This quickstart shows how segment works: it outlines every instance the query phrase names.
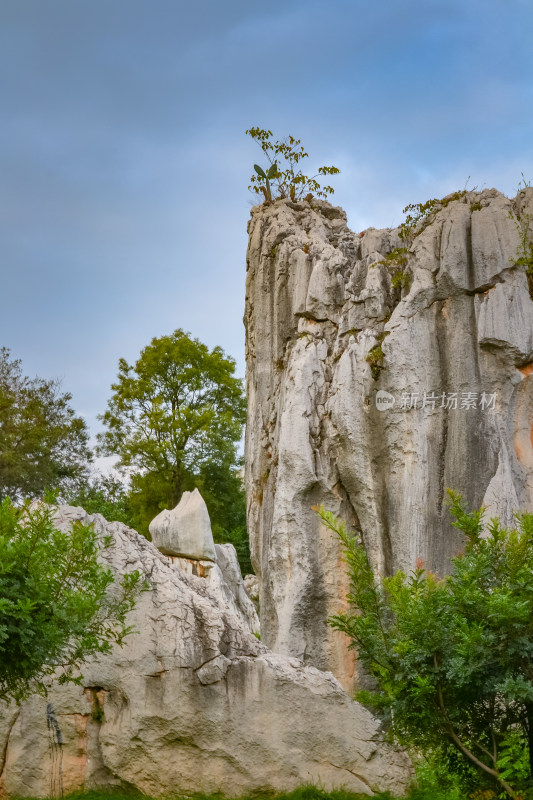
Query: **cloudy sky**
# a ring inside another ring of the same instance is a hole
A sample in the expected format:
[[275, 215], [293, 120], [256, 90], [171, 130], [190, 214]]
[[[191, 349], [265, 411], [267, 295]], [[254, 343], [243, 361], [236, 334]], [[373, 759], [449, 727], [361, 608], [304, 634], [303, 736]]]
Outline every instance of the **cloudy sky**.
[[309, 169], [325, 163], [340, 167], [334, 201], [345, 208], [353, 230], [399, 224], [403, 206], [462, 188], [470, 175], [469, 186], [493, 186], [513, 195], [523, 172], [533, 182], [533, 0], [268, 0], [194, 0], [0, 0], [0, 344], [9, 347], [27, 374], [62, 378], [78, 413], [85, 415], [93, 434], [98, 430], [97, 414], [104, 412], [120, 356], [132, 361], [152, 338], [183, 328], [210, 346], [219, 345], [237, 359], [239, 374], [244, 375], [243, 317], [246, 235], [251, 198], [247, 190], [252, 165], [262, 154], [243, 131], [254, 125], [301, 137], [310, 155]]

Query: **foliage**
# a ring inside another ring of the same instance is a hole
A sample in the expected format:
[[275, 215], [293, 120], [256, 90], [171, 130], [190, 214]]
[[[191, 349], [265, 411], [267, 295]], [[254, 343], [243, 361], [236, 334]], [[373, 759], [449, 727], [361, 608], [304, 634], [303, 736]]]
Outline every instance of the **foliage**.
[[[532, 228], [533, 218], [531, 214], [526, 213], [516, 217], [511, 210], [509, 216], [515, 224], [519, 235], [519, 246], [515, 257], [511, 262], [516, 266], [524, 267], [528, 280], [530, 297], [533, 299], [533, 240], [530, 235], [530, 228]], [[523, 188], [530, 188], [524, 177]]]
[[[255, 174], [251, 176], [249, 189], [258, 194], [263, 194], [266, 202], [270, 202], [274, 199], [289, 198], [294, 201], [305, 199], [310, 200], [315, 193], [318, 197], [326, 198], [335, 191], [330, 185], [322, 186], [317, 180], [318, 176], [335, 175], [341, 171], [333, 166], [320, 166], [316, 174], [311, 177], [304, 175], [299, 167], [299, 163], [308, 156], [299, 139], [289, 136], [281, 140], [272, 141], [272, 131], [253, 127], [246, 131], [260, 146], [269, 163], [268, 169], [264, 170], [258, 165], [254, 165]], [[273, 195], [272, 189], [277, 193], [277, 197]]]
[[225, 355], [220, 347], [210, 349], [178, 328], [172, 335], [156, 338], [142, 351], [134, 366], [120, 359], [119, 372], [106, 413], [101, 417], [107, 430], [99, 436], [99, 453], [119, 455], [119, 467], [128, 470], [131, 488], [127, 500], [130, 525], [146, 536], [150, 520], [164, 508], [174, 508], [184, 491], [198, 487], [206, 502], [210, 514], [215, 540], [234, 541], [240, 552], [243, 565], [249, 557], [245, 521], [245, 502], [237, 450], [245, 420], [245, 399], [241, 380], [235, 377], [235, 361]]
[[118, 521], [135, 528], [135, 520], [129, 497], [128, 488], [118, 476], [110, 474], [95, 476], [84, 485], [76, 492], [67, 494], [66, 501], [69, 505], [80, 506], [89, 514], [100, 513], [107, 521]]
[[370, 365], [371, 372], [374, 380], [377, 380], [383, 367], [383, 363], [385, 356], [382, 347], [383, 342], [389, 332], [383, 332], [377, 335], [378, 344], [371, 348], [366, 356], [366, 360]]
[[78, 671], [82, 663], [91, 655], [109, 652], [113, 644], [121, 645], [131, 630], [124, 622], [141, 588], [141, 579], [138, 571], [126, 574], [119, 585], [110, 586], [114, 583], [112, 571], [98, 562], [98, 553], [111, 545], [111, 538], [100, 539], [91, 527], [74, 523], [69, 532], [62, 532], [54, 527], [51, 507], [45, 506], [16, 508], [8, 498], [0, 502], [0, 699], [20, 701], [34, 691], [45, 692], [47, 683], [54, 672], [60, 670], [59, 683], [82, 681]]
[[370, 364], [371, 371], [374, 379], [377, 380], [381, 371], [384, 358], [384, 353], [382, 347], [380, 343], [369, 350], [365, 360]]
[[253, 569], [250, 558], [250, 548], [246, 522], [246, 494], [244, 488], [242, 473], [242, 461], [238, 460], [235, 465], [231, 464], [218, 465], [213, 462], [203, 465], [198, 473], [194, 478], [194, 483], [199, 489], [208, 507], [212, 524], [213, 537], [216, 543], [230, 543], [234, 545], [243, 575], [253, 573]]
[[[335, 789], [329, 792], [319, 786], [308, 785], [294, 789], [290, 792], [283, 792], [265, 795], [270, 800], [368, 800], [368, 794], [361, 794], [345, 789]], [[154, 800], [148, 796], [137, 792], [133, 788], [128, 790], [111, 787], [107, 789], [93, 790], [86, 792], [76, 792], [65, 796], [65, 800], [131, 800], [136, 797], [145, 800]], [[425, 781], [423, 786], [415, 787], [403, 800], [467, 800], [466, 794], [448, 793], [448, 789], [444, 790], [432, 783], [430, 784]], [[199, 792], [193, 795], [187, 794], [187, 800], [225, 800], [225, 796], [220, 794], [204, 794]], [[376, 800], [394, 800], [393, 796], [386, 792], [377, 792], [372, 795]], [[241, 795], [239, 800], [257, 800], [258, 795], [254, 794], [253, 798], [249, 795]], [[474, 796], [468, 800], [490, 800], [489, 796], [485, 798]], [[177, 793], [176, 798], [181, 797]]]
[[71, 394], [60, 392], [59, 381], [39, 378], [31, 379], [23, 375], [20, 360], [11, 360], [9, 350], [3, 346], [0, 350], [0, 499], [9, 495], [14, 501], [20, 501], [25, 497], [42, 497], [47, 489], [58, 488], [62, 492], [72, 490], [86, 479], [91, 454], [88, 448], [88, 433], [86, 424], [82, 418], [76, 416], [70, 405]]
[[454, 524], [466, 536], [465, 553], [451, 560], [451, 576], [440, 580], [420, 563], [408, 577], [402, 573], [376, 580], [360, 540], [352, 535], [329, 513], [321, 509], [320, 518], [344, 543], [351, 583], [349, 612], [332, 617], [332, 626], [348, 635], [364, 666], [376, 682], [376, 691], [361, 693], [360, 698], [380, 711], [389, 722], [393, 736], [402, 744], [447, 760], [454, 757], [459, 767], [476, 768], [478, 782], [516, 799], [532, 792], [533, 732], [533, 514], [517, 514], [517, 528], [506, 529], [494, 518], [484, 533], [483, 511], [466, 512], [459, 495], [449, 491]]
[[105, 717], [105, 713], [102, 705], [101, 705], [97, 690], [93, 689], [92, 694], [92, 700], [91, 717], [95, 722], [100, 723], [104, 722]]
[[466, 195], [466, 189], [457, 191], [439, 200], [435, 198], [428, 200], [423, 203], [410, 204], [405, 207], [402, 212], [406, 217], [399, 227], [399, 237], [405, 245], [410, 246], [415, 238], [430, 224], [436, 215], [442, 208], [446, 208], [450, 203], [460, 199]]
[[411, 280], [411, 274], [406, 268], [408, 261], [408, 247], [397, 247], [387, 254], [384, 259], [376, 263], [383, 265], [388, 269], [391, 275], [391, 284], [393, 288], [398, 289], [409, 288]]

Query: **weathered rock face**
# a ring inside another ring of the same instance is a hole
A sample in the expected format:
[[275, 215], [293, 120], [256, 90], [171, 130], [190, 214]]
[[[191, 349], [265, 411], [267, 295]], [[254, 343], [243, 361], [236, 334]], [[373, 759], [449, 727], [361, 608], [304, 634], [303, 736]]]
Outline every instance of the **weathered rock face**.
[[248, 593], [241, 572], [235, 547], [229, 543], [215, 545], [217, 565], [209, 571], [207, 578], [208, 585], [211, 591], [217, 598], [222, 607], [226, 608], [240, 618], [242, 623], [254, 634], [260, 635], [260, 624], [257, 612], [253, 600]]
[[[112, 536], [114, 544], [104, 555], [119, 575], [136, 568], [145, 574], [151, 589], [143, 594], [130, 620], [139, 632], [130, 636], [124, 648], [85, 666], [83, 686], [54, 687], [47, 699], [35, 697], [18, 708], [0, 708], [0, 792], [15, 797], [57, 795], [61, 789], [61, 773], [64, 792], [101, 786], [134, 787], [152, 795], [221, 791], [230, 797], [261, 790], [286, 790], [309, 781], [330, 787], [341, 786], [371, 794], [373, 789], [401, 789], [409, 777], [409, 765], [404, 755], [381, 743], [377, 721], [363, 708], [350, 700], [334, 677], [289, 658], [272, 654], [252, 633], [236, 608], [219, 597], [208, 579], [189, 575], [180, 566], [180, 560], [162, 555], [152, 544], [120, 523], [108, 523], [99, 515], [89, 516], [80, 508], [60, 507], [56, 517], [61, 528], [77, 520], [93, 523], [97, 531]], [[47, 717], [57, 719], [63, 743], [59, 748], [55, 731], [47, 729]], [[231, 576], [231, 551], [223, 550], [226, 560], [219, 571], [225, 576]]]
[[[447, 486], [459, 490], [473, 507], [483, 503], [509, 523], [514, 509], [533, 509], [533, 309], [525, 269], [514, 265], [520, 242], [519, 226], [533, 219], [533, 189], [527, 189], [511, 201], [495, 190], [471, 193], [441, 206], [433, 221], [413, 241], [403, 273], [412, 279], [408, 288], [395, 289], [384, 257], [401, 244], [397, 230], [369, 230], [356, 235], [347, 228], [345, 212], [322, 202], [296, 204], [286, 200], [253, 209], [249, 229], [246, 308], [248, 415], [246, 450], [246, 477], [253, 564], [261, 582], [261, 633], [268, 647], [334, 673], [347, 686], [352, 679], [354, 665], [340, 636], [326, 628], [326, 617], [341, 608], [347, 586], [338, 544], [318, 523], [311, 506], [322, 503], [360, 532], [373, 565], [381, 574], [413, 567], [417, 557], [441, 574], [463, 543], [451, 526], [445, 502]], [[379, 389], [388, 394], [379, 408], [375, 398]]]
[[192, 492], [184, 492], [177, 506], [172, 510], [165, 509], [153, 519], [148, 527], [154, 543], [159, 550], [166, 555], [183, 557], [198, 560], [216, 560], [215, 549], [208, 510], [206, 504], [197, 488]]

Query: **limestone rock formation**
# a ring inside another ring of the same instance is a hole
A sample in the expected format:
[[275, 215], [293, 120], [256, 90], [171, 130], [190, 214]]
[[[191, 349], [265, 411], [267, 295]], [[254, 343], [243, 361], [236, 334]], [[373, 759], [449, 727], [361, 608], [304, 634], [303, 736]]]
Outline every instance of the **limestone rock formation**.
[[326, 627], [327, 616], [341, 609], [347, 586], [339, 545], [318, 523], [311, 506], [322, 503], [360, 532], [374, 568], [382, 574], [411, 569], [418, 557], [439, 574], [445, 572], [451, 556], [459, 551], [463, 542], [451, 526], [446, 504], [446, 487], [457, 489], [474, 508], [484, 503], [508, 523], [517, 508], [533, 510], [533, 309], [525, 267], [515, 265], [523, 231], [533, 218], [533, 189], [524, 190], [512, 201], [494, 189], [447, 199], [437, 207], [431, 221], [414, 239], [401, 270], [385, 257], [403, 244], [396, 229], [350, 232], [344, 211], [321, 201], [294, 203], [286, 199], [252, 209], [248, 246], [246, 308], [248, 417], [245, 461], [252, 560], [260, 582], [262, 638], [271, 649], [334, 672], [345, 686], [351, 683], [354, 667], [341, 637]]
[[241, 622], [254, 634], [260, 634], [260, 625], [253, 599], [249, 596], [242, 577], [235, 547], [229, 543], [215, 545], [217, 565], [209, 571], [207, 582], [211, 591], [217, 598], [222, 607], [225, 607], [240, 618]]
[[[59, 527], [66, 527], [76, 520], [93, 524], [100, 534], [113, 536], [113, 546], [105, 551], [105, 558], [118, 575], [136, 568], [144, 573], [150, 585], [128, 619], [139, 631], [128, 638], [125, 647], [85, 665], [83, 685], [54, 686], [48, 698], [34, 697], [20, 707], [0, 708], [0, 793], [13, 797], [45, 797], [86, 787], [136, 788], [151, 795], [188, 794], [220, 791], [231, 797], [263, 790], [286, 790], [310, 781], [329, 787], [342, 786], [371, 795], [373, 789], [402, 789], [410, 775], [406, 756], [380, 741], [379, 725], [367, 710], [351, 700], [333, 676], [293, 659], [272, 654], [254, 635], [229, 603], [221, 602], [208, 578], [188, 574], [180, 567], [181, 559], [164, 556], [151, 543], [119, 522], [108, 523], [99, 515], [88, 516], [81, 508], [59, 507], [55, 518]], [[46, 720], [58, 722], [63, 744], [59, 747], [54, 725], [48, 730]], [[231, 563], [232, 553], [224, 547], [220, 551]], [[220, 557], [225, 577], [230, 573]]]
[[153, 519], [149, 526], [149, 530], [155, 545], [164, 555], [178, 556], [190, 559], [215, 561], [216, 557], [208, 509], [199, 491], [196, 487], [193, 492], [184, 492], [178, 505], [172, 510], [165, 509]]
[[244, 583], [247, 594], [254, 603], [258, 603], [259, 599], [259, 582], [255, 574], [249, 574], [244, 576]]

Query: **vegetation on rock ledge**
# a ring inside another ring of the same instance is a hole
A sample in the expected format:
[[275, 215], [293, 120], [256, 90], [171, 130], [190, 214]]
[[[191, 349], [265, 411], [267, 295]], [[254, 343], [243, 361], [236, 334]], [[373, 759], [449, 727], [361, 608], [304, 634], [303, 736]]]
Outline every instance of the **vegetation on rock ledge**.
[[[282, 140], [271, 141], [272, 131], [253, 127], [246, 131], [260, 146], [269, 163], [269, 167], [265, 170], [259, 165], [254, 165], [255, 174], [251, 176], [249, 189], [258, 194], [263, 194], [265, 202], [269, 203], [276, 199], [289, 198], [295, 202], [303, 199], [312, 200], [313, 194], [319, 197], [326, 198], [335, 191], [330, 185], [323, 186], [317, 181], [317, 177], [337, 174], [341, 171], [333, 166], [320, 166], [316, 174], [311, 177], [304, 175], [298, 166], [300, 161], [308, 157], [308, 153], [304, 150], [300, 139], [289, 136]], [[277, 193], [275, 196], [272, 189]], [[279, 164], [280, 160], [284, 163]]]

